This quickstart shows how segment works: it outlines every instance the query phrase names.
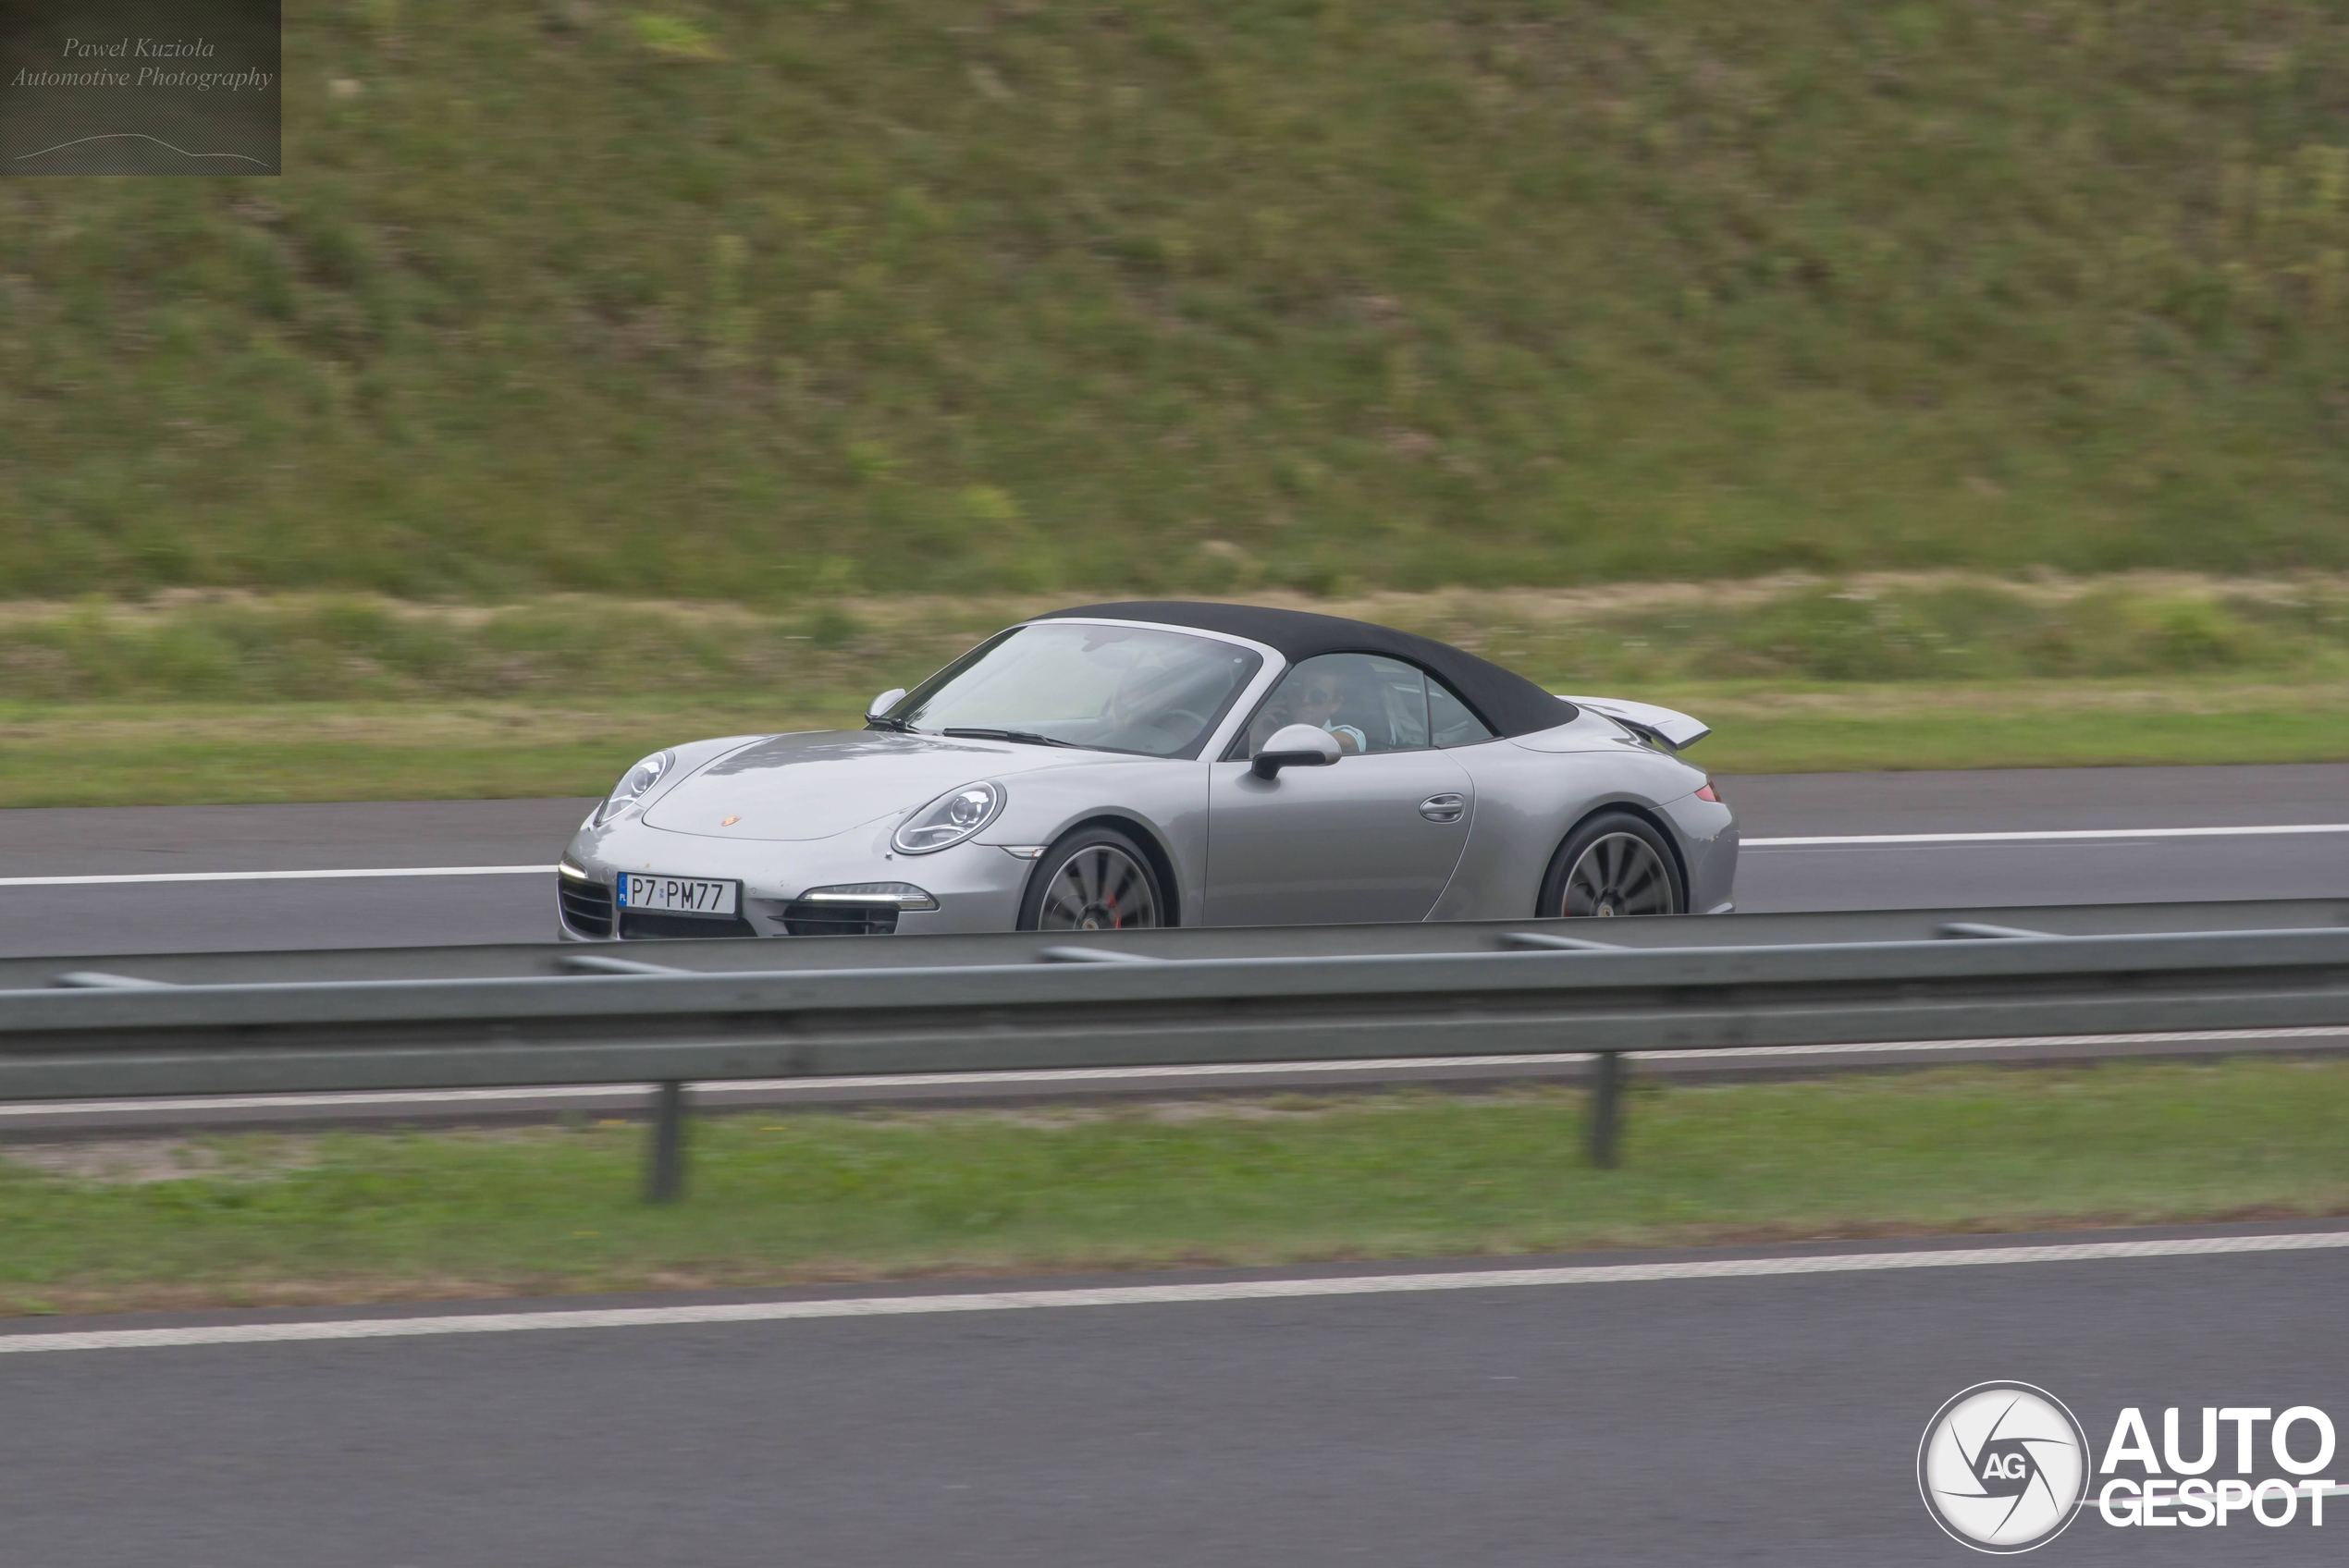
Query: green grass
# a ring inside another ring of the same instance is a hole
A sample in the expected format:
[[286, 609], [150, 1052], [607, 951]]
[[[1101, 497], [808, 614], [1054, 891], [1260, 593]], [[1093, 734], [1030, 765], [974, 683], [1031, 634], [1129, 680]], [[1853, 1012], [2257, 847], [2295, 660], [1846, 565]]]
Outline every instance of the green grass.
[[861, 704], [811, 710], [741, 695], [730, 703], [617, 702], [596, 705], [473, 702], [444, 705], [285, 704], [167, 707], [125, 704], [50, 709], [0, 705], [0, 807], [223, 803], [278, 802], [517, 798], [603, 794], [635, 758], [690, 738], [858, 724]]
[[[291, 702], [538, 698], [560, 701], [765, 692], [801, 704], [860, 704], [887, 685], [911, 685], [998, 628], [1082, 595], [827, 596], [783, 608], [565, 595], [477, 606], [349, 595], [175, 593], [144, 603], [0, 601], [0, 692], [21, 702]], [[2300, 683], [2349, 680], [2349, 578], [2314, 574], [2236, 580], [2166, 574], [2020, 580], [1937, 573], [1630, 585], [1609, 589], [1392, 592], [1332, 601], [1266, 593], [1245, 597], [1403, 626], [1483, 654], [1559, 690], [1612, 691], [1733, 680], [1755, 684], [2231, 678]]]
[[[744, 692], [707, 698], [547, 702], [0, 705], [0, 807], [599, 796], [634, 758], [688, 738], [859, 725], [862, 701], [842, 690], [823, 703]], [[2175, 680], [2168, 682], [2020, 683], [1962, 686], [1864, 685], [1756, 690], [1745, 683], [1642, 688], [1635, 693], [1694, 712], [1717, 728], [1689, 757], [1715, 774], [2349, 761], [2349, 684], [2281, 687]]]
[[1716, 732], [1690, 753], [1691, 760], [1721, 774], [2072, 766], [2174, 766], [2349, 761], [2349, 684], [2274, 687], [2177, 679], [2170, 681], [2016, 682], [1962, 686], [1893, 685], [1755, 689], [1744, 683], [1655, 690], [1646, 694], [1714, 723]]
[[[696, 736], [854, 724], [876, 691], [914, 683], [988, 632], [1050, 603], [1018, 596], [830, 598], [770, 612], [720, 604], [549, 597], [489, 607], [336, 595], [174, 596], [151, 603], [0, 603], [0, 806], [596, 794], [643, 753]], [[1716, 728], [1694, 758], [1719, 772], [2349, 760], [2349, 590], [2332, 577], [2234, 581], [2161, 576], [2019, 582], [1947, 575], [1809, 582], [1666, 584], [1603, 590], [1384, 594], [1350, 601], [1285, 600], [1413, 628], [1485, 653], [1560, 690], [1645, 697], [1687, 708]]]
[[2325, 6], [1527, 0], [1123, 0], [1113, 5], [941, 0], [761, 6], [744, 0], [319, 0], [289, 12], [284, 179], [8, 180], [0, 208], [0, 561], [8, 593], [56, 596], [195, 583], [502, 596], [552, 589], [773, 601], [836, 591], [1354, 590], [1933, 566], [2261, 570], [2349, 565], [2349, 444], [2343, 441], [2349, 32]]
[[643, 1130], [609, 1124], [503, 1133], [239, 1136], [205, 1141], [180, 1156], [214, 1169], [171, 1181], [108, 1180], [106, 1150], [55, 1145], [44, 1157], [77, 1175], [0, 1160], [0, 1311], [565, 1292], [891, 1276], [1499, 1254], [1794, 1237], [1986, 1231], [2340, 1213], [2349, 1209], [2349, 1062], [2241, 1061], [2214, 1066], [2109, 1065], [2079, 1070], [1960, 1070], [1781, 1084], [1635, 1091], [1621, 1170], [1589, 1170], [1579, 1156], [1582, 1096], [1547, 1089], [1467, 1099], [1426, 1093], [1118, 1109], [730, 1116], [693, 1123], [689, 1197], [671, 1209], [639, 1203]]

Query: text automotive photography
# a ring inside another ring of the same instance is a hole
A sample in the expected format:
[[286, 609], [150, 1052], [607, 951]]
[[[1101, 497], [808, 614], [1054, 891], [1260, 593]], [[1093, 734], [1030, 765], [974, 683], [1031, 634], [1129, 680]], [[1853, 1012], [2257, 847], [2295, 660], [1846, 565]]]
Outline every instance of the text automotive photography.
[[276, 175], [281, 172], [281, 56], [279, 0], [9, 0], [0, 11], [0, 176], [184, 176]]

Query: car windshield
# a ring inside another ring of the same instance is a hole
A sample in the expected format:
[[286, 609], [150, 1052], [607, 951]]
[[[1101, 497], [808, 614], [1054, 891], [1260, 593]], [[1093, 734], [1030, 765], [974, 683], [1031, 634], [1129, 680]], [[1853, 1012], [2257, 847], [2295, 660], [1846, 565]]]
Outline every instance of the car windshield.
[[988, 730], [1104, 750], [1167, 757], [1192, 753], [1261, 664], [1259, 655], [1232, 643], [1171, 631], [1133, 627], [1047, 621], [1014, 629], [972, 651], [896, 704], [885, 717], [920, 731]]

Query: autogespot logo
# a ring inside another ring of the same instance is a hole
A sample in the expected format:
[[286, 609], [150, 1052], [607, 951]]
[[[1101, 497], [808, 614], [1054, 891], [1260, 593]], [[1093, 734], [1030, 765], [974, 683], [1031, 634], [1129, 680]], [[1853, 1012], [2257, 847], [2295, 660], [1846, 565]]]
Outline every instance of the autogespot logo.
[[2054, 1538], [2072, 1523], [2086, 1495], [2091, 1472], [2085, 1432], [2070, 1410], [2050, 1393], [2029, 1384], [1988, 1381], [1964, 1390], [1946, 1403], [1926, 1426], [1917, 1457], [1918, 1484], [1925, 1504], [1939, 1527], [1962, 1544], [1987, 1553], [2028, 1552]]

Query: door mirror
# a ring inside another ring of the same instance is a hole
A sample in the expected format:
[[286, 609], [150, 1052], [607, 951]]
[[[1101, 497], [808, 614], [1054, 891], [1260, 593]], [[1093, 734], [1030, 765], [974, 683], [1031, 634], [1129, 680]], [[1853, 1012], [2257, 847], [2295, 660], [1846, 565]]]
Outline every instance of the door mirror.
[[1261, 778], [1273, 779], [1285, 766], [1325, 766], [1336, 763], [1343, 753], [1336, 737], [1313, 725], [1293, 724], [1275, 731], [1252, 759], [1251, 774]]
[[879, 694], [869, 704], [865, 715], [867, 719], [875, 718], [884, 715], [906, 695], [906, 688], [892, 688]]

